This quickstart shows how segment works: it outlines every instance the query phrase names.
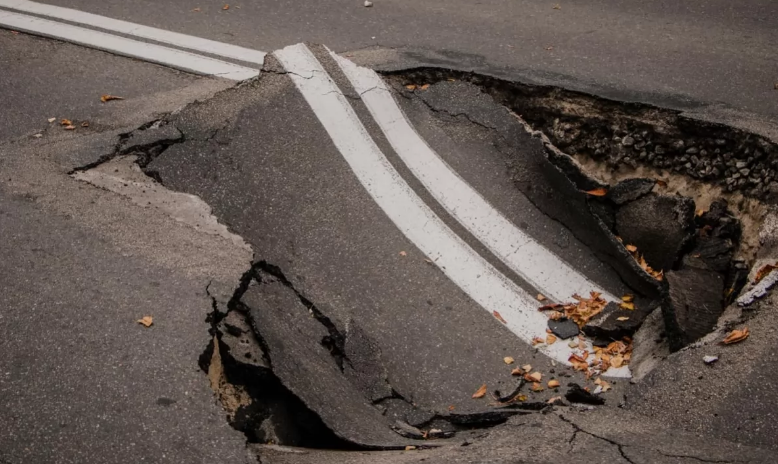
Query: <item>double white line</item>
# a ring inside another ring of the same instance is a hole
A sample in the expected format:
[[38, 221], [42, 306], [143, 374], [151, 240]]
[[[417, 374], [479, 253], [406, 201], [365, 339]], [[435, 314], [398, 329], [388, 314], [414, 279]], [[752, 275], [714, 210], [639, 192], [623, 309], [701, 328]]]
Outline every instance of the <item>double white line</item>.
[[[306, 45], [297, 44], [274, 53], [325, 128], [333, 142], [366, 190], [398, 228], [454, 282], [489, 313], [499, 313], [511, 331], [529, 344], [534, 337], [545, 334], [548, 318], [537, 310], [538, 301], [496, 269], [444, 223], [402, 178], [377, 145], [338, 86]], [[514, 225], [456, 173], [420, 136], [409, 122], [380, 76], [370, 69], [359, 67], [346, 59], [329, 52], [329, 56], [340, 68], [363, 102], [396, 153], [441, 206], [515, 273], [539, 291], [556, 301], [566, 301], [575, 293], [585, 295], [596, 290], [611, 302], [618, 300]], [[0, 7], [16, 11], [0, 10], [0, 26], [30, 33], [54, 38], [199, 74], [241, 80], [257, 76], [265, 58], [263, 52], [69, 9], [22, 0], [0, 0]], [[573, 350], [565, 342], [540, 347], [544, 354], [566, 365]], [[630, 375], [627, 367], [607, 371], [608, 376], [624, 377]], [[113, 32], [109, 33], [38, 17], [43, 16]], [[201, 54], [239, 61], [256, 67], [244, 66]], [[153, 41], [159, 44], [131, 39], [124, 35]]]

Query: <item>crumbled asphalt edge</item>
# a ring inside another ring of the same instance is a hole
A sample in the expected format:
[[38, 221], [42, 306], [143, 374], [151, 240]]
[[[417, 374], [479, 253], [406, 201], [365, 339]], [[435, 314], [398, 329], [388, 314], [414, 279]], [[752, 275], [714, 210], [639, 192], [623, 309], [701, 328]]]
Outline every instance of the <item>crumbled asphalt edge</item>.
[[[288, 402], [294, 419], [305, 418], [291, 422], [303, 432], [294, 436], [316, 437], [315, 441], [289, 442], [275, 444], [316, 448], [348, 450], [374, 450], [383, 448], [368, 447], [348, 441], [326, 426], [314, 411], [309, 408], [274, 375], [272, 369], [272, 357], [262, 336], [261, 331], [251, 319], [249, 308], [242, 303], [241, 298], [251, 285], [262, 285], [261, 273], [266, 273], [280, 281], [283, 285], [292, 290], [317, 321], [323, 325], [329, 333], [320, 343], [328, 350], [341, 371], [351, 363], [344, 349], [345, 337], [336, 324], [322, 313], [316, 305], [297, 290], [278, 267], [261, 260], [254, 264], [242, 277], [224, 312], [212, 296], [212, 311], [208, 316], [209, 334], [217, 340], [226, 378], [229, 383], [240, 386], [246, 390], [251, 399], [251, 404], [241, 407], [232, 419], [227, 418], [232, 426], [246, 435], [248, 443], [262, 443], [264, 437], [256, 432], [264, 421], [271, 418], [268, 413], [274, 406], [267, 401]], [[468, 414], [439, 413], [433, 412], [428, 419], [413, 426], [403, 423], [394, 429], [402, 436], [423, 440], [422, 433], [419, 428], [443, 428], [447, 438], [456, 433], [489, 428], [504, 423], [512, 416], [543, 410], [551, 406], [544, 403], [524, 403]], [[224, 335], [219, 328], [219, 323], [232, 311], [237, 311], [253, 330], [256, 342], [264, 355], [263, 361], [270, 368], [263, 368], [248, 364], [230, 353], [230, 347], [221, 340]], [[213, 343], [209, 343], [199, 358], [200, 368], [207, 374], [213, 354]], [[419, 408], [392, 388], [390, 396], [368, 401], [377, 407], [389, 399], [399, 399], [414, 408]], [[405, 433], [404, 429], [418, 430], [418, 434]], [[434, 446], [436, 442], [424, 440], [424, 445]]]
[[[568, 153], [580, 153], [613, 166], [624, 164], [632, 167], [643, 166], [668, 169], [704, 182], [721, 185], [727, 192], [741, 191], [744, 195], [774, 204], [778, 203], [778, 146], [764, 137], [722, 124], [709, 122], [684, 116], [680, 111], [666, 109], [642, 103], [621, 102], [552, 86], [530, 85], [474, 73], [440, 68], [421, 67], [408, 70], [387, 72], [383, 75], [401, 78], [410, 83], [436, 83], [450, 78], [472, 83], [523, 118], [534, 129], [543, 132], [554, 146]], [[598, 187], [595, 182], [580, 186], [584, 190]]]

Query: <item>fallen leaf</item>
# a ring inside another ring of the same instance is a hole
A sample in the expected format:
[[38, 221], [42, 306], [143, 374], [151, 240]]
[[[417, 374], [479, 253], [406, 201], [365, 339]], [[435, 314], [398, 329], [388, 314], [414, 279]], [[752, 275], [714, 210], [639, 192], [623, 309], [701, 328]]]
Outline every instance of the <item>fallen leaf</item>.
[[553, 6], [553, 9], [557, 10], [561, 10], [561, 6], [558, 4], [557, 4]]
[[198, 7], [191, 10], [193, 12], [200, 12], [201, 10], [202, 9]]
[[425, 84], [421, 86], [421, 90], [427, 90], [430, 86], [430, 84]]
[[549, 315], [549, 319], [552, 320], [559, 320], [563, 318], [565, 314], [560, 311], [554, 311]]
[[699, 209], [695, 211], [695, 216], [699, 217], [703, 215], [706, 212], [702, 209]]
[[603, 187], [599, 187], [588, 191], [583, 192], [585, 193], [592, 196], [597, 196], [599, 197], [604, 196], [607, 194], [607, 190]]
[[60, 125], [67, 126], [72, 125], [72, 121], [68, 119], [63, 119], [60, 121]]
[[504, 357], [504, 360], [505, 364], [511, 365], [510, 364], [514, 363], [514, 358], [507, 356], [509, 357]]
[[153, 317], [151, 316], [145, 316], [137, 321], [137, 322], [146, 327], [150, 327], [153, 323]]
[[525, 372], [530, 372], [532, 370], [532, 366], [530, 364], [526, 364], [526, 365], [521, 366], [521, 369]]
[[473, 399], [476, 399], [484, 397], [486, 393], [487, 389], [487, 385], [483, 384], [472, 396]]
[[758, 283], [766, 276], [775, 269], [778, 269], [778, 262], [776, 265], [770, 264], [765, 265], [758, 270], [755, 276], [754, 283]]
[[540, 392], [544, 390], [540, 383], [535, 382], [535, 383], [532, 384], [531, 390], [534, 392]]
[[552, 46], [547, 46], [549, 47], [545, 47], [545, 50], [549, 51], [553, 50], [554, 47]]
[[524, 371], [523, 373], [522, 369], [517, 367], [518, 368], [514, 368], [511, 372], [511, 375], [523, 375]]
[[501, 316], [499, 312], [495, 310], [494, 312], [493, 310], [493, 316], [497, 319], [504, 324], [507, 324], [507, 321]]
[[626, 294], [620, 298], [624, 302], [632, 302], [634, 299], [634, 295], [630, 294]]
[[405, 447], [405, 451], [415, 450], [416, 448], [416, 446], [408, 445]]
[[558, 308], [562, 308], [564, 305], [557, 303], [553, 303], [551, 304], [545, 305], [538, 308], [539, 311], [553, 310]]
[[617, 317], [617, 321], [624, 321], [629, 320], [629, 317], [623, 316], [621, 317]]
[[637, 247], [635, 245], [629, 244], [624, 247], [630, 252], [633, 253], [637, 251]]
[[399, 254], [401, 256], [407, 256], [407, 253], [404, 251], [400, 251]]
[[546, 338], [545, 343], [548, 345], [552, 345], [557, 339], [557, 337], [551, 334], [550, 334], [546, 336]]
[[407, 89], [411, 91], [415, 90], [417, 86], [413, 84], [409, 84], [405, 86], [406, 88]]
[[51, 123], [55, 121], [57, 119], [55, 118], [48, 118], [48, 122]]
[[619, 368], [623, 366], [624, 364], [624, 359], [622, 355], [617, 355], [612, 358], [611, 357], [610, 363], [612, 367]]
[[634, 303], [630, 302], [623, 302], [618, 306], [622, 309], [629, 310], [633, 310], [636, 308], [635, 307]]
[[222, 10], [229, 10], [230, 7], [229, 4], [225, 4], [222, 8]]
[[81, 127], [89, 127], [89, 122], [85, 121], [81, 123]]
[[533, 338], [532, 342], [532, 346], [534, 346], [545, 343], [545, 340], [541, 337], [537, 337], [537, 336]]
[[742, 341], [749, 337], [750, 333], [749, 328], [745, 327], [741, 330], [732, 330], [721, 342], [726, 345], [737, 343]]
[[542, 379], [542, 374], [539, 372], [535, 371], [530, 374], [526, 374], [525, 376], [525, 380], [529, 382], [540, 382]]
[[568, 346], [571, 348], [577, 348], [578, 346], [578, 342], [575, 340], [571, 340], [573, 341], [568, 342]]
[[39, 133], [35, 134], [34, 133], [33, 137], [38, 138], [44, 137], [43, 136], [43, 134]]
[[64, 130], [74, 130], [77, 128], [73, 125], [68, 125], [64, 127]]
[[523, 402], [527, 400], [527, 396], [523, 394], [521, 394], [515, 397], [516, 402], [517, 401]]
[[601, 389], [602, 392], [606, 392], [612, 388], [610, 384], [606, 381], [600, 378], [598, 378], [593, 382], [597, 385], [600, 386], [602, 390]]
[[114, 100], [124, 100], [124, 98], [122, 97], [112, 95], [108, 94], [104, 94], [106, 95], [102, 95], [100, 99], [103, 103]]
[[560, 383], [558, 380], [552, 379], [553, 380], [549, 380], [547, 384], [548, 388], [556, 388], [560, 387]]
[[455, 406], [454, 405], [450, 405], [448, 408], [449, 411], [453, 411], [455, 408]]
[[553, 404], [557, 402], [561, 402], [562, 401], [562, 397], [561, 396], [557, 396], [551, 398], [546, 401], [547, 404]]
[[536, 298], [537, 298], [538, 301], [545, 301], [547, 298], [543, 295], [539, 293]]

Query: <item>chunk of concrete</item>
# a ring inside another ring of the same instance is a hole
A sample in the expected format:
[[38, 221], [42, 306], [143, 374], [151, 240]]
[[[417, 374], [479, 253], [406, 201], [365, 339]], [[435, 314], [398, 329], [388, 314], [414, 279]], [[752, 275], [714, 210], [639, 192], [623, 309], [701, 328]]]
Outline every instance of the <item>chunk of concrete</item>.
[[644, 256], [649, 265], [658, 270], [669, 270], [677, 260], [681, 250], [691, 237], [694, 231], [694, 223], [695, 205], [693, 200], [687, 197], [659, 195], [650, 193], [639, 199], [628, 203], [619, 209], [616, 215], [616, 231], [625, 244], [635, 245], [640, 253]]
[[568, 339], [577, 336], [579, 333], [579, 327], [572, 319], [562, 318], [563, 319], [556, 320], [548, 319], [548, 327], [554, 335], [561, 339]]
[[646, 178], [633, 178], [624, 180], [610, 188], [606, 196], [607, 199], [618, 205], [622, 205], [640, 198], [651, 192], [656, 182], [654, 179]]
[[662, 307], [668, 341], [671, 349], [676, 351], [702, 337], [712, 330], [723, 310], [723, 279], [719, 273], [702, 269], [690, 268], [676, 271], [670, 271], [665, 274], [669, 287], [669, 294]]

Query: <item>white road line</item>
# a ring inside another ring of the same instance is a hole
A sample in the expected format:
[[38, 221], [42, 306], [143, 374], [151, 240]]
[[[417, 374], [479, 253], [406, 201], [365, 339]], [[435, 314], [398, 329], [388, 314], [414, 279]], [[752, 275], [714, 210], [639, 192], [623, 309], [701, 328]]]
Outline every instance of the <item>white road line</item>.
[[0, 10], [0, 25], [15, 30], [51, 38], [58, 39], [93, 48], [121, 55], [139, 59], [198, 74], [216, 76], [239, 81], [255, 77], [259, 74], [258, 70], [187, 52], [125, 38], [88, 29], [25, 15]]
[[0, 0], [0, 7], [6, 8], [22, 12], [45, 16], [94, 27], [114, 32], [143, 38], [188, 49], [257, 64], [261, 67], [266, 53], [251, 49], [160, 29], [114, 19], [77, 10], [23, 0]]
[[439, 203], [471, 233], [483, 243], [511, 269], [545, 295], [559, 302], [570, 301], [572, 294], [588, 296], [590, 291], [599, 291], [606, 300], [614, 301], [618, 300], [516, 226], [496, 209], [465, 181], [425, 142], [408, 121], [381, 77], [371, 69], [360, 67], [349, 60], [330, 52], [358, 93], [392, 146], [403, 161]]
[[[291, 79], [309, 104], [342, 155], [366, 190], [397, 227], [455, 283], [475, 301], [490, 313], [497, 311], [506, 320], [508, 329], [530, 344], [533, 337], [545, 334], [548, 318], [537, 310], [538, 302], [500, 273], [443, 223], [407, 184], [389, 162], [363, 126], [350, 104], [315, 57], [304, 44], [296, 44], [274, 53], [288, 72]], [[567, 364], [572, 350], [565, 342], [540, 347], [542, 352], [556, 361]], [[628, 377], [629, 369], [608, 370], [608, 376]]]

